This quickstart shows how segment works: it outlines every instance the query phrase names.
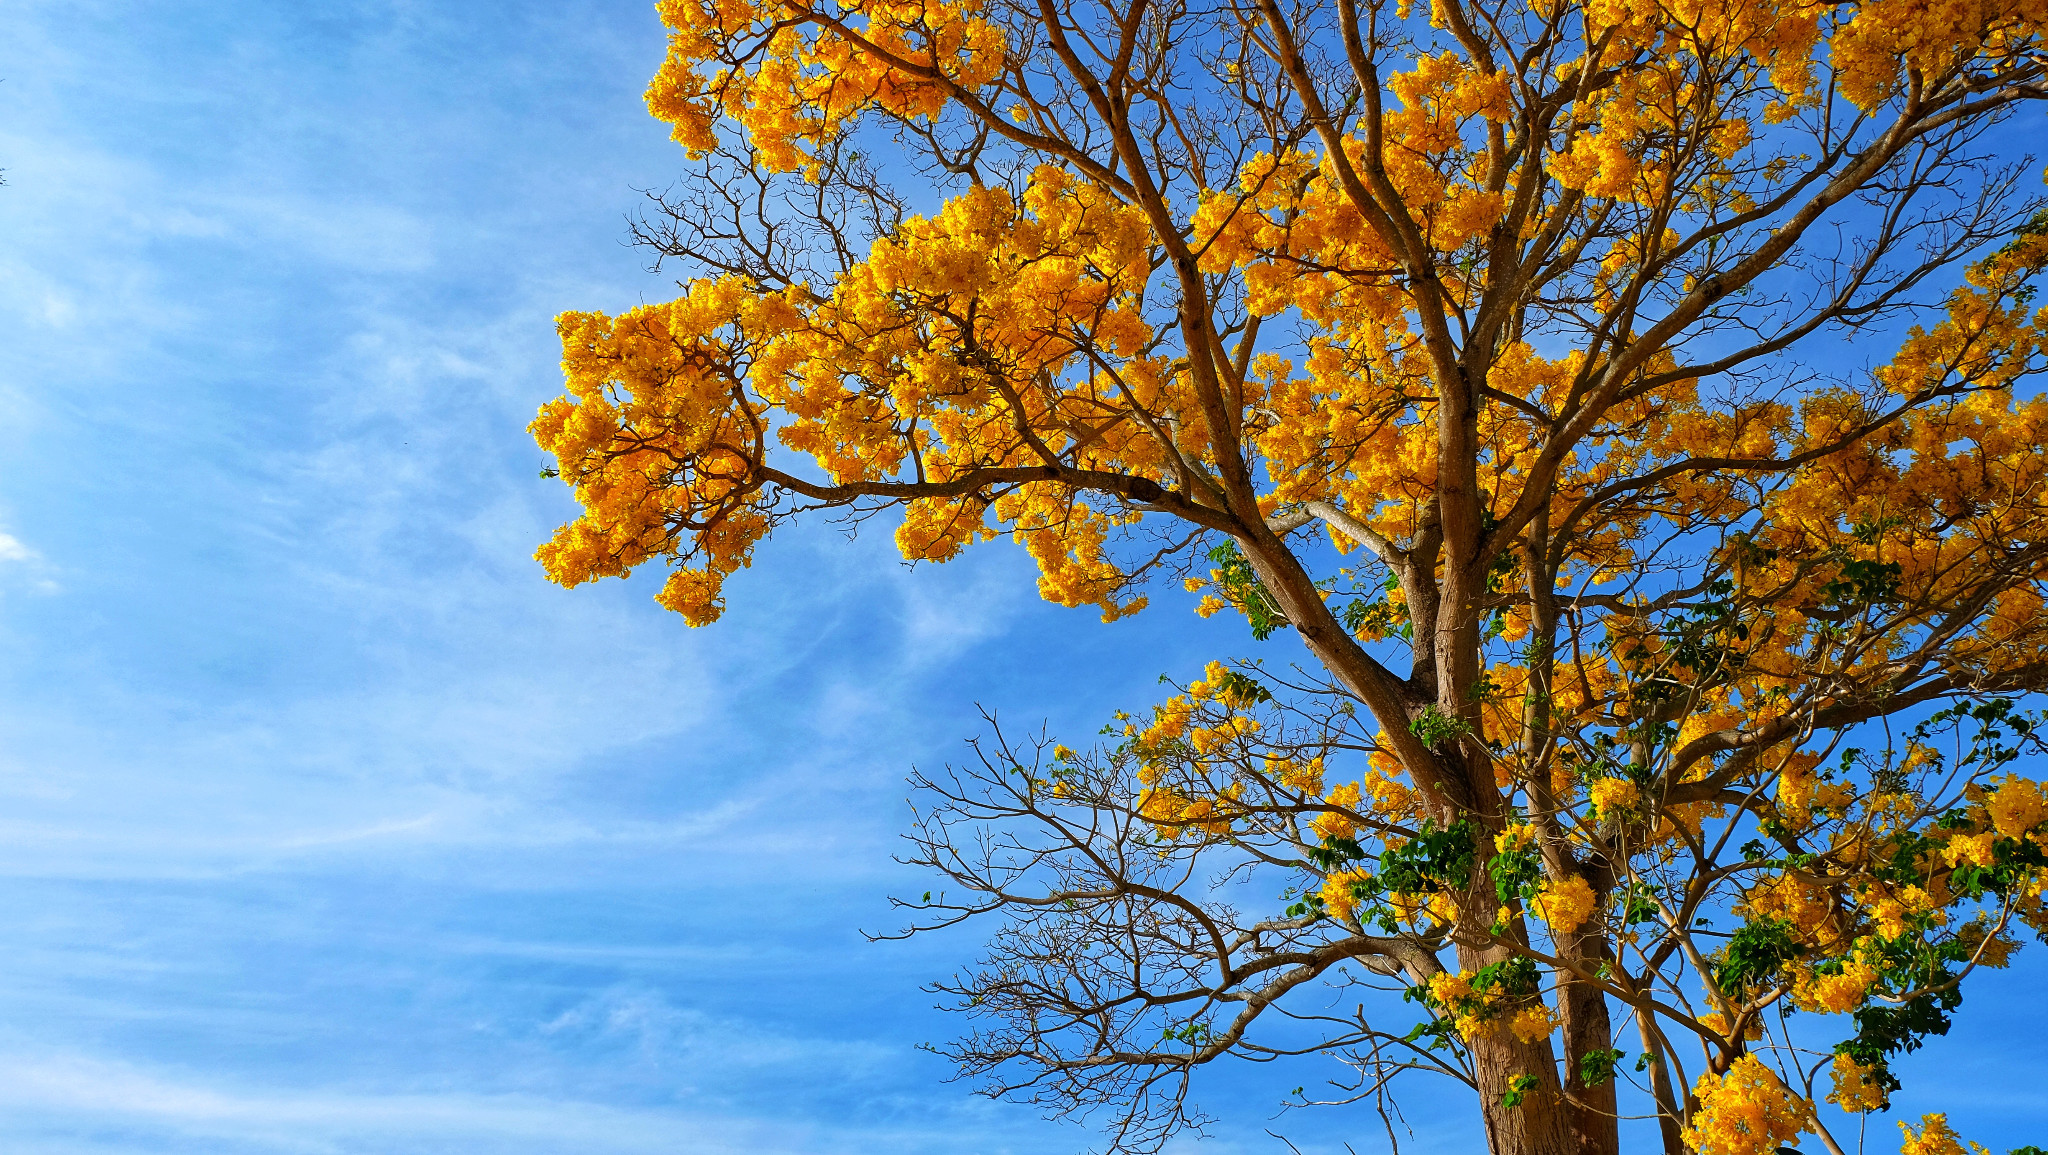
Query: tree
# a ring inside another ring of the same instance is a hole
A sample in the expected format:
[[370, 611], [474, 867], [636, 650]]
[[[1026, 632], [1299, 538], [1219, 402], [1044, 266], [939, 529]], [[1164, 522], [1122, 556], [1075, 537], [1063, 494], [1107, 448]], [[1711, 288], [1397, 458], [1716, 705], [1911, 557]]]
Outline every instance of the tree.
[[[1495, 1153], [1618, 1152], [1618, 1114], [1656, 1115], [1665, 1150], [1735, 1155], [1828, 1133], [1822, 1101], [1865, 1112], [1898, 1087], [1890, 1061], [1944, 1031], [1975, 968], [2005, 965], [2021, 927], [2043, 928], [2048, 800], [2013, 764], [2040, 745], [2025, 698], [2048, 683], [2048, 405], [2033, 391], [2048, 314], [2030, 309], [2048, 226], [2013, 147], [2013, 118], [2047, 95], [2040, 0], [1433, 0], [1425, 13], [1400, 0], [661, 0], [670, 50], [647, 101], [693, 158], [693, 175], [639, 218], [637, 235], [692, 274], [675, 302], [559, 318], [568, 388], [531, 426], [583, 508], [537, 555], [562, 585], [665, 564], [661, 602], [700, 626], [719, 617], [727, 579], [789, 518], [890, 514], [905, 557], [939, 562], [1005, 534], [1031, 551], [1044, 597], [1116, 618], [1142, 609], [1146, 583], [1178, 578], [1264, 639], [1290, 630], [1302, 657], [1220, 662], [1087, 752], [990, 733], [975, 764], [930, 778], [911, 856], [949, 879], [914, 910], [920, 928], [995, 918], [987, 965], [946, 985], [978, 1025], [954, 1054], [993, 1089], [1060, 1110], [1110, 1106], [1116, 1142], [1141, 1149], [1194, 1122], [1188, 1079], [1213, 1058], [1327, 1054], [1353, 1065], [1346, 1098], [1381, 1100], [1396, 1074], [1428, 1070], [1469, 1085]], [[1929, 1117], [1914, 1150], [1959, 1150], [1944, 1119]], [[1332, 1015], [1324, 983], [1383, 989]]]

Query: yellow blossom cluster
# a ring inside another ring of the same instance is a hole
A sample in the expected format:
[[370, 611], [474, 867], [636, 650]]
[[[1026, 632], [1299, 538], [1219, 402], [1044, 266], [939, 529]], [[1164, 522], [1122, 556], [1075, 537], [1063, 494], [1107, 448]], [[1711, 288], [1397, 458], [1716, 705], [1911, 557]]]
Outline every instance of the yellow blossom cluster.
[[1966, 1148], [1960, 1137], [1949, 1125], [1944, 1112], [1922, 1115], [1920, 1130], [1916, 1133], [1904, 1120], [1898, 1123], [1904, 1139], [1901, 1148], [1901, 1155], [1990, 1155], [1988, 1149], [1972, 1141]]
[[[981, 0], [854, 0], [842, 6], [803, 6], [794, 10], [760, 0], [658, 0], [657, 11], [670, 32], [667, 58], [645, 94], [649, 111], [673, 125], [673, 138], [697, 155], [714, 148], [717, 119], [727, 116], [744, 126], [758, 145], [761, 163], [777, 171], [804, 167], [816, 149], [861, 113], [874, 109], [898, 116], [934, 118], [952, 93], [980, 89], [1004, 66], [1006, 40], [1001, 29], [986, 18]], [[748, 67], [731, 67], [736, 48], [748, 44]]]
[[1830, 1072], [1833, 1088], [1826, 1098], [1850, 1113], [1864, 1113], [1885, 1108], [1888, 1104], [1888, 1095], [1872, 1070], [1861, 1065], [1845, 1053], [1837, 1053], [1832, 1061]]
[[2048, 816], [2048, 799], [2044, 799], [2041, 784], [2009, 773], [1999, 787], [1988, 795], [1984, 805], [1998, 834], [2007, 838], [2021, 838], [2033, 833]]
[[2048, 815], [2048, 803], [2040, 783], [2008, 773], [1994, 789], [1974, 788], [1978, 809], [1974, 811], [1971, 828], [1956, 827], [1945, 831], [1947, 841], [1942, 850], [1942, 858], [1952, 866], [1993, 867], [1998, 861], [1996, 845], [2001, 839], [2029, 839], [2039, 848], [2048, 849], [2048, 833], [2039, 829]]
[[[1081, 443], [1079, 467], [1164, 477], [1171, 450], [1128, 422], [1096, 426], [1105, 407], [1172, 405], [1182, 385], [1163, 364], [1139, 357], [1113, 376], [1063, 376], [1085, 346], [1136, 353], [1149, 335], [1129, 300], [1144, 280], [1147, 227], [1140, 214], [1059, 168], [1044, 166], [1018, 199], [1000, 189], [976, 188], [932, 217], [909, 219], [821, 299], [802, 286], [764, 295], [732, 276], [694, 283], [683, 299], [620, 314], [566, 313], [560, 320], [568, 394], [546, 406], [530, 428], [584, 508], [539, 554], [551, 578], [566, 585], [625, 572], [655, 556], [680, 562], [662, 600], [698, 625], [718, 617], [723, 579], [751, 561], [753, 547], [775, 522], [775, 490], [802, 483], [767, 473], [768, 438], [811, 457], [832, 485], [885, 484], [908, 466], [935, 483], [981, 475], [1017, 477], [992, 499], [982, 490], [909, 500], [896, 538], [906, 558], [937, 561], [1005, 529], [1038, 560], [1042, 595], [1065, 605], [1097, 605], [1112, 618], [1143, 607], [1106, 551], [1110, 537], [1134, 517], [1081, 496], [1070, 483], [1033, 480], [1044, 438]], [[1199, 433], [1191, 433], [1185, 452], [1200, 455]]]
[[1862, 897], [1879, 938], [1893, 940], [1906, 936], [1923, 919], [1931, 920], [1936, 926], [1947, 922], [1947, 913], [1939, 908], [1933, 895], [1920, 885], [1897, 887], [1878, 884], [1868, 887]]
[[1444, 891], [1422, 894], [1394, 891], [1386, 895], [1387, 907], [1398, 921], [1419, 929], [1433, 928], [1440, 931], [1451, 926], [1459, 916], [1456, 897]]
[[1804, 1009], [1825, 1013], [1845, 1013], [1861, 1008], [1880, 976], [1865, 950], [1859, 948], [1846, 959], [1835, 973], [1814, 975], [1794, 988], [1794, 999]]
[[1593, 782], [1588, 791], [1589, 809], [1600, 818], [1609, 818], [1637, 807], [1640, 801], [1640, 791], [1636, 784], [1626, 779], [1602, 777]]
[[1526, 1043], [1544, 1039], [1556, 1029], [1557, 1017], [1538, 996], [1512, 994], [1497, 986], [1481, 991], [1474, 988], [1472, 971], [1447, 972], [1433, 975], [1427, 985], [1431, 1000], [1450, 1017], [1457, 1032], [1468, 1040], [1503, 1031]]
[[1172, 786], [1152, 786], [1142, 790], [1136, 805], [1136, 812], [1164, 836], [1173, 839], [1204, 836], [1211, 838], [1227, 838], [1232, 830], [1232, 817], [1242, 814], [1242, 807], [1234, 804], [1230, 795], [1196, 797]]
[[[1734, 1034], [1733, 1029], [1726, 1015], [1718, 1011], [1711, 1011], [1698, 1016], [1698, 1022], [1723, 1039], [1732, 1039]], [[1745, 1040], [1755, 1041], [1762, 1038], [1762, 1022], [1757, 1016], [1748, 1016], [1744, 1021], [1742, 1036]]]
[[2048, 10], [2032, 0], [1879, 0], [1855, 7], [1853, 17], [1831, 37], [1830, 47], [1843, 94], [1861, 108], [1870, 109], [1896, 96], [1905, 75], [1935, 73], [1953, 69], [1974, 57], [1996, 61], [2024, 51], [2037, 40]]
[[1356, 817], [1361, 807], [1361, 785], [1356, 781], [1337, 785], [1331, 788], [1324, 801], [1330, 809], [1317, 814], [1311, 822], [1312, 831], [1323, 840], [1350, 837], [1357, 829]]
[[669, 304], [640, 307], [614, 318], [592, 313], [565, 313], [558, 319], [568, 395], [544, 405], [530, 428], [539, 445], [557, 458], [562, 479], [573, 488], [584, 513], [536, 552], [550, 578], [568, 587], [597, 577], [620, 576], [650, 557], [676, 554], [678, 531], [696, 531], [691, 547], [700, 564], [675, 568], [659, 600], [699, 625], [719, 616], [722, 579], [750, 562], [752, 547], [769, 523], [748, 474], [749, 455], [762, 451], [758, 435], [729, 404], [730, 386], [716, 366], [734, 354], [734, 331], [776, 336], [797, 322], [798, 314], [787, 297], [753, 295], [734, 277], [696, 283], [685, 297]]
[[1319, 839], [1352, 837], [1357, 831], [1360, 818], [1368, 814], [1382, 822], [1398, 822], [1412, 819], [1419, 811], [1419, 801], [1413, 790], [1399, 779], [1402, 770], [1396, 761], [1376, 751], [1370, 758], [1366, 772], [1360, 779], [1331, 786], [1322, 802], [1331, 809], [1321, 811], [1311, 820], [1310, 827]]
[[1531, 913], [1549, 925], [1553, 934], [1566, 935], [1577, 931], [1593, 913], [1598, 901], [1589, 883], [1577, 874], [1560, 879], [1547, 880], [1529, 905]]
[[1754, 1055], [1744, 1055], [1735, 1060], [1724, 1074], [1703, 1074], [1694, 1089], [1700, 1105], [1683, 1132], [1687, 1147], [1698, 1155], [1765, 1155], [1780, 1145], [1794, 1143], [1800, 1133], [1808, 1129], [1812, 1113], [1812, 1104], [1792, 1094], [1780, 1079]]
[[1370, 882], [1372, 877], [1370, 873], [1362, 869], [1350, 869], [1330, 872], [1325, 878], [1319, 893], [1325, 909], [1331, 917], [1348, 920], [1354, 917], [1359, 901], [1359, 887]]
[[1815, 771], [1819, 758], [1810, 752], [1801, 751], [1789, 754], [1779, 772], [1776, 796], [1779, 815], [1792, 829], [1805, 829], [1810, 825], [1817, 810], [1831, 817], [1841, 817], [1853, 801], [1855, 792], [1850, 784], [1825, 781]]
[[1533, 847], [1536, 843], [1536, 831], [1533, 824], [1525, 822], [1509, 823], [1500, 833], [1494, 836], [1494, 845], [1496, 853], [1503, 855], [1519, 854]]

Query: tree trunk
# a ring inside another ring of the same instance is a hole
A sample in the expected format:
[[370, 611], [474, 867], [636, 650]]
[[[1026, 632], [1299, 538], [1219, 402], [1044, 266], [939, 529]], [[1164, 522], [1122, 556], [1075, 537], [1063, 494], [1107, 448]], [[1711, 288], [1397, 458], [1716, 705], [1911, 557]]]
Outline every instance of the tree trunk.
[[[1491, 1155], [1579, 1155], [1569, 1118], [1569, 1107], [1559, 1082], [1555, 1052], [1548, 1037], [1526, 1044], [1502, 1028], [1467, 1040], [1472, 1062]], [[1509, 958], [1511, 953], [1499, 947], [1482, 950], [1460, 945], [1457, 952], [1461, 969], [1472, 971]], [[1468, 902], [1492, 897], [1475, 891], [1467, 896]], [[1517, 1092], [1517, 1080], [1533, 1079]], [[1514, 1107], [1507, 1104], [1512, 1091], [1518, 1102]]]
[[[1506, 1034], [1482, 1036], [1471, 1041], [1470, 1047], [1491, 1155], [1576, 1155], [1581, 1149], [1573, 1135], [1568, 1110], [1557, 1079], [1554, 1054], [1548, 1040], [1528, 1045]], [[1505, 1101], [1516, 1077], [1533, 1075], [1536, 1086], [1523, 1092], [1518, 1106], [1508, 1107]]]
[[[1620, 1155], [1615, 1077], [1611, 1072], [1596, 1086], [1587, 1086], [1583, 1076], [1582, 1059], [1588, 1052], [1612, 1048], [1612, 1029], [1606, 999], [1600, 991], [1584, 981], [1567, 979], [1560, 984], [1559, 1004], [1562, 1020], [1562, 1038], [1566, 1050], [1565, 1067], [1569, 1120], [1575, 1150], [1586, 1155]], [[1594, 953], [1573, 951], [1579, 957]], [[1575, 946], [1591, 943], [1582, 938]]]

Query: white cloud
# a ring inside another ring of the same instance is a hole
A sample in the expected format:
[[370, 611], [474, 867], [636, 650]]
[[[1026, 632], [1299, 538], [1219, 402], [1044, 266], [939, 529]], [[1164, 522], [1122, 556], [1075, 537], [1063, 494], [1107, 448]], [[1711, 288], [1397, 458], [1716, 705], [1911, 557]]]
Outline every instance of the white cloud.
[[[537, 1092], [501, 1094], [359, 1089], [293, 1089], [203, 1082], [173, 1070], [155, 1069], [73, 1053], [0, 1053], [0, 1107], [18, 1126], [36, 1124], [54, 1135], [125, 1134], [126, 1143], [102, 1149], [130, 1151], [135, 1140], [184, 1142], [233, 1144], [236, 1151], [282, 1155], [406, 1155], [455, 1150], [491, 1151], [496, 1155], [655, 1155], [726, 1155], [818, 1155], [843, 1151], [957, 1152], [962, 1120], [929, 1120], [920, 1126], [865, 1125], [847, 1120], [806, 1122], [764, 1113], [758, 1117], [682, 1104], [615, 1106]], [[101, 1148], [34, 1144], [21, 1129], [8, 1145], [14, 1155]], [[994, 1150], [1018, 1149], [999, 1142]]]
[[678, 1007], [656, 989], [630, 984], [601, 991], [540, 1026], [542, 1035], [587, 1038], [628, 1045], [651, 1058], [677, 1058], [723, 1080], [741, 1074], [740, 1068], [784, 1070], [794, 1078], [845, 1080], [875, 1074], [882, 1065], [900, 1059], [904, 1051], [865, 1040], [793, 1035], [744, 1021], [711, 1015], [692, 1008]]
[[39, 551], [29, 546], [12, 534], [0, 532], [0, 568], [0, 589], [25, 587], [33, 593], [47, 595], [59, 593], [62, 588], [54, 578], [52, 569]]
[[208, 1085], [125, 1064], [68, 1055], [0, 1056], [0, 1100], [18, 1120], [72, 1118], [102, 1128], [119, 1123], [184, 1137], [232, 1141], [279, 1153], [442, 1150], [450, 1140], [465, 1140], [498, 1152], [584, 1151], [673, 1153], [679, 1134], [693, 1134], [693, 1152], [789, 1150], [793, 1147], [743, 1120], [694, 1117], [681, 1112], [638, 1110], [531, 1095], [497, 1095], [288, 1091]]
[[49, 291], [42, 294], [41, 307], [35, 312], [44, 323], [53, 328], [67, 328], [76, 317], [78, 310], [75, 302], [70, 295], [59, 291]]
[[941, 573], [936, 566], [915, 566], [898, 581], [903, 605], [902, 659], [909, 670], [939, 667], [959, 658], [978, 643], [1003, 635], [1018, 614], [1033, 598], [1034, 569], [1021, 552], [1006, 539], [980, 547], [974, 554], [947, 564], [951, 572]]

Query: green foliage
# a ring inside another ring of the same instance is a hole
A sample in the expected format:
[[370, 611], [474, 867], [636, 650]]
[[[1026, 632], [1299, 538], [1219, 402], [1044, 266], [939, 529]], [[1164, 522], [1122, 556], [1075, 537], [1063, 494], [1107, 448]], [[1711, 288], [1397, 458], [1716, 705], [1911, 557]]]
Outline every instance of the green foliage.
[[1900, 563], [1851, 558], [1838, 552], [1839, 576], [1822, 586], [1822, 599], [1825, 606], [1845, 612], [1852, 612], [1869, 607], [1896, 604], [1898, 586], [1903, 570]]
[[[1952, 769], [1980, 776], [1994, 772], [2020, 757], [2020, 748], [2005, 741], [2008, 729], [2023, 739], [2048, 719], [2048, 711], [2022, 712], [2012, 698], [1992, 697], [1975, 702], [1962, 702], [1932, 714], [1907, 735], [1910, 743], [1924, 746], [1928, 738], [1939, 731], [1958, 729], [1970, 722], [1976, 723], [1976, 732], [1971, 736], [1969, 745]], [[1943, 760], [1937, 755], [1935, 760], [1939, 765]]]
[[1972, 900], [1982, 898], [1987, 892], [2002, 898], [2009, 896], [2014, 888], [2024, 883], [2032, 870], [2048, 865], [2048, 857], [2033, 841], [2017, 838], [1998, 838], [1992, 842], [1993, 864], [1985, 866], [1968, 863], [1956, 866], [1950, 878], [1950, 887], [1958, 896]]
[[[1749, 640], [1749, 626], [1740, 614], [1736, 598], [1737, 588], [1732, 579], [1722, 578], [1708, 583], [1706, 599], [1687, 606], [1681, 614], [1658, 629], [1666, 643], [1667, 669], [1689, 674], [1692, 683], [1719, 679], [1741, 668], [1747, 657], [1742, 645]], [[1654, 677], [1635, 688], [1635, 700], [1647, 706], [1670, 700], [1690, 689], [1689, 683], [1672, 676]], [[1650, 655], [1638, 646], [1628, 655], [1639, 660]]]
[[1518, 1108], [1524, 1100], [1528, 1092], [1535, 1090], [1539, 1085], [1539, 1081], [1534, 1075], [1518, 1074], [1509, 1079], [1507, 1088], [1502, 1097], [1503, 1106], [1509, 1109]]
[[1518, 956], [1483, 966], [1472, 975], [1471, 986], [1475, 994], [1482, 996], [1497, 989], [1504, 995], [1519, 998], [1535, 994], [1540, 986], [1541, 978], [1534, 961], [1524, 956]]
[[1937, 993], [1921, 996], [1898, 1006], [1875, 1004], [1857, 1010], [1853, 1016], [1858, 1028], [1856, 1036], [1836, 1046], [1833, 1051], [1846, 1055], [1869, 1071], [1869, 1078], [1887, 1092], [1900, 1090], [1902, 1085], [1890, 1069], [1888, 1059], [1893, 1054], [1917, 1050], [1927, 1035], [1945, 1035], [1951, 1024], [1950, 1015], [1962, 1002], [1960, 987], [1952, 987]]
[[[1383, 850], [1376, 858], [1377, 873], [1350, 881], [1351, 895], [1358, 905], [1360, 921], [1373, 923], [1389, 934], [1399, 930], [1398, 922], [1383, 901], [1389, 893], [1426, 894], [1462, 888], [1470, 877], [1476, 855], [1473, 828], [1469, 821], [1462, 819], [1441, 830], [1425, 819], [1414, 837]], [[1325, 873], [1345, 869], [1369, 858], [1363, 848], [1352, 838], [1326, 837], [1319, 847], [1307, 850], [1308, 858]], [[1322, 912], [1324, 904], [1319, 895], [1305, 894], [1285, 911], [1290, 918]]]
[[[2031, 219], [2016, 229], [2011, 240], [1997, 250], [1997, 256], [2006, 256], [2016, 251], [2029, 239], [2048, 233], [2048, 208], [2036, 212]], [[2035, 295], [2036, 287], [2030, 281], [2019, 286], [2012, 294], [2015, 300], [2022, 304], [2030, 303]], [[2030, 1147], [2012, 1154], [2023, 1155], [2038, 1149]], [[2039, 271], [2039, 266], [2031, 266], [2035, 271]]]
[[1523, 1005], [1539, 993], [1542, 975], [1533, 959], [1517, 956], [1483, 966], [1473, 973], [1470, 983], [1471, 994], [1451, 1003], [1441, 1003], [1425, 986], [1411, 986], [1404, 991], [1404, 1000], [1423, 1004], [1441, 1012], [1437, 1016], [1412, 1028], [1404, 1038], [1410, 1043], [1427, 1037], [1430, 1049], [1460, 1049], [1463, 1045], [1456, 1026], [1456, 1016], [1470, 1016], [1483, 1021], [1496, 1018], [1510, 1008]]
[[1494, 881], [1497, 899], [1501, 904], [1508, 904], [1518, 899], [1526, 901], [1534, 896], [1540, 884], [1542, 876], [1541, 857], [1534, 846], [1510, 852], [1498, 854], [1488, 862], [1488, 870]]
[[1650, 884], [1641, 882], [1632, 882], [1624, 885], [1620, 892], [1622, 917], [1625, 925], [1632, 925], [1655, 922], [1659, 916], [1659, 909]]
[[1593, 1049], [1580, 1056], [1579, 1067], [1580, 1083], [1589, 1088], [1601, 1086], [1611, 1079], [1616, 1065], [1627, 1053], [1617, 1049]]
[[1768, 918], [1747, 922], [1734, 932], [1714, 968], [1714, 984], [1726, 996], [1737, 999], [1749, 988], [1767, 985], [1777, 977], [1787, 963], [1800, 956], [1802, 950], [1793, 935], [1791, 924], [1783, 919]]
[[1430, 703], [1410, 723], [1409, 730], [1431, 748], [1442, 749], [1471, 732], [1470, 723], [1463, 718], [1443, 713], [1436, 705]]
[[1379, 596], [1372, 598], [1352, 597], [1340, 606], [1337, 613], [1346, 630], [1355, 635], [1367, 632], [1383, 636], [1397, 636], [1405, 640], [1412, 637], [1407, 608], [1393, 603], [1390, 595], [1399, 588], [1398, 576], [1390, 572], [1384, 578]]
[[1272, 694], [1267, 688], [1254, 679], [1236, 670], [1226, 670], [1218, 681], [1217, 693], [1227, 704], [1240, 709], [1272, 701]]
[[1437, 830], [1432, 822], [1425, 820], [1414, 838], [1383, 851], [1379, 857], [1379, 881], [1391, 892], [1421, 894], [1461, 888], [1469, 877], [1475, 854], [1474, 830], [1469, 820], [1461, 819], [1442, 830]]
[[1209, 550], [1206, 557], [1217, 566], [1219, 585], [1225, 597], [1245, 615], [1255, 639], [1261, 641], [1267, 640], [1274, 633], [1290, 625], [1278, 602], [1263, 584], [1248, 560], [1242, 554], [1235, 542], [1227, 542]]
[[[1432, 1050], [1444, 1050], [1456, 1053], [1463, 1049], [1463, 1040], [1457, 1031], [1455, 1022], [1451, 1017], [1435, 1016], [1418, 1023], [1403, 1037], [1403, 1041], [1412, 1043], [1425, 1040], [1424, 1046]], [[1432, 1005], [1432, 1001], [1427, 988], [1422, 986], [1410, 986], [1404, 990], [1403, 1001]]]

